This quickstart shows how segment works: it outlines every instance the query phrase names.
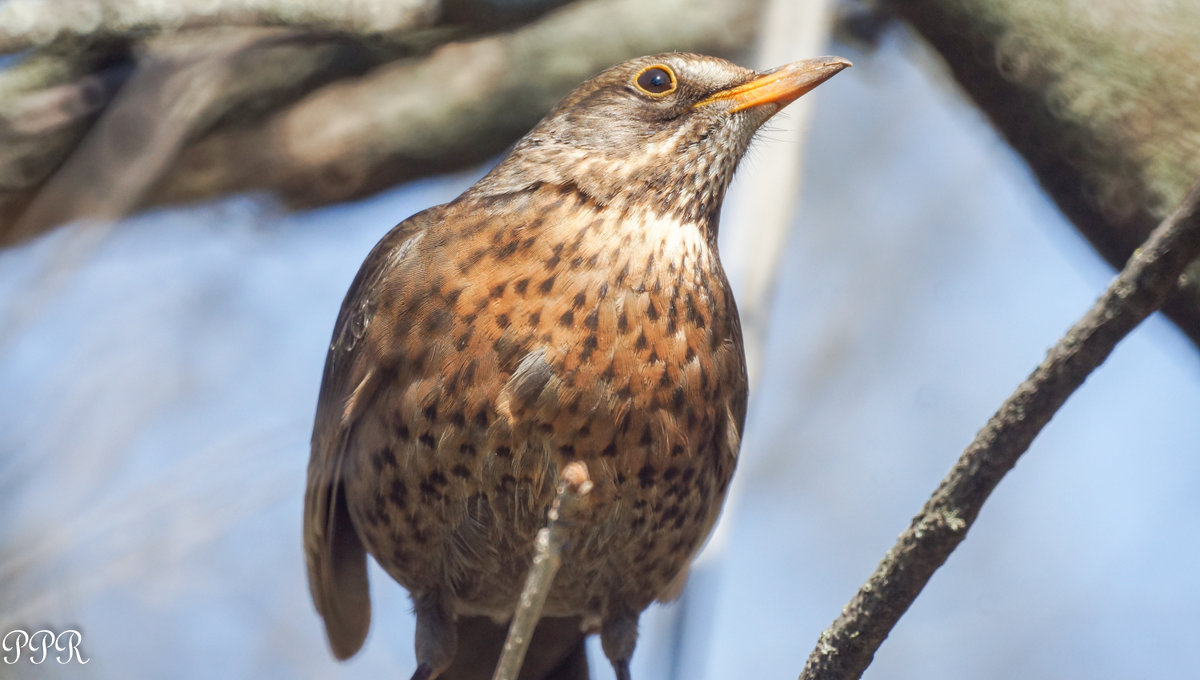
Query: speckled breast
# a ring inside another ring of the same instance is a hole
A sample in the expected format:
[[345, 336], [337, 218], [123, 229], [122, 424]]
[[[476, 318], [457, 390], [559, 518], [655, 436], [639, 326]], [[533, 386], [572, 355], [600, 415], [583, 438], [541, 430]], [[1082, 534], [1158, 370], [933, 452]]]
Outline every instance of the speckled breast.
[[614, 206], [598, 207], [570, 189], [544, 189], [472, 206], [473, 222], [435, 225], [422, 238], [403, 283], [386, 291], [369, 332], [394, 334], [395, 355], [380, 359], [388, 372], [385, 386], [354, 432], [345, 473], [347, 497], [356, 528], [379, 563], [413, 593], [437, 592], [455, 603], [459, 612], [505, 616], [513, 609], [562, 466], [575, 459], [585, 462], [596, 485], [572, 531], [546, 613], [552, 615], [600, 615], [614, 607], [642, 608], [662, 593], [689, 561], [714, 523], [735, 465], [746, 403], [746, 377], [736, 309], [707, 230], [671, 217]]

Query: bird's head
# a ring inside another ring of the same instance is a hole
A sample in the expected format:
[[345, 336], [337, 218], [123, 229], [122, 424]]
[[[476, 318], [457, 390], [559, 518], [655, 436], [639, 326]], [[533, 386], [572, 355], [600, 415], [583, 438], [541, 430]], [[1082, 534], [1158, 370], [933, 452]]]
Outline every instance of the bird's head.
[[695, 222], [715, 218], [732, 174], [758, 128], [779, 110], [851, 64], [838, 56], [802, 60], [765, 72], [755, 72], [719, 58], [685, 53], [669, 53], [638, 58], [610, 68], [577, 87], [516, 145], [511, 153], [481, 185], [488, 193], [514, 191], [538, 184], [571, 184], [602, 205], [628, 200], [657, 201], [660, 210]]

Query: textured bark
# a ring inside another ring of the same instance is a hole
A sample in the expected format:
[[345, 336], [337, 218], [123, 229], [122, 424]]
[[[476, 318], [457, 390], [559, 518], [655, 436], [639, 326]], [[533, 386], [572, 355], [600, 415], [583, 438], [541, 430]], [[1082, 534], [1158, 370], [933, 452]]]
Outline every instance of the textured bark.
[[1091, 309], [1072, 327], [978, 433], [916, 517], [832, 625], [823, 632], [802, 673], [801, 680], [848, 680], [860, 677], [885, 638], [931, 578], [967, 534], [987, 498], [1069, 396], [1106, 359], [1118, 342], [1161, 305], [1177, 284], [1186, 266], [1200, 255], [1200, 184], [1196, 184], [1178, 209], [1154, 231]]
[[583, 0], [558, 8], [565, 0], [453, 0], [418, 3], [348, 3], [347, 15], [334, 13], [342, 4], [279, 0], [223, 0], [195, 10], [192, 3], [123, 3], [116, 0], [81, 1], [79, 17], [53, 15], [46, 4], [17, 0], [0, 7], [0, 51], [33, 50], [0, 73], [0, 246], [19, 243], [57, 225], [79, 218], [115, 219], [147, 206], [195, 201], [248, 191], [270, 192], [292, 207], [309, 207], [363, 196], [411, 178], [465, 167], [504, 150], [572, 86], [612, 63], [642, 54], [676, 49], [729, 55], [751, 41], [760, 2]]
[[[957, 82], [1022, 156], [1057, 205], [1108, 262], [1119, 269], [1171, 207], [1180, 201], [1200, 169], [1200, 53], [1195, 46], [1195, 36], [1200, 34], [1200, 5], [1192, 0], [1144, 0], [1136, 2], [1073, 0], [893, 0], [888, 4], [940, 54]], [[1165, 306], [1165, 312], [1200, 345], [1200, 261], [1190, 267], [1187, 275]]]

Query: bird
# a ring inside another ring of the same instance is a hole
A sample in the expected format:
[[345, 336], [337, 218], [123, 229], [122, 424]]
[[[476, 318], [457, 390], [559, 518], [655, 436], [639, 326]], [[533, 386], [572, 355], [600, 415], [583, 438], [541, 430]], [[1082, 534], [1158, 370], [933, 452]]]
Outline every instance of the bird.
[[414, 680], [490, 678], [562, 469], [575, 460], [587, 465], [593, 485], [566, 528], [561, 566], [550, 590], [520, 678], [588, 678], [584, 636], [596, 633], [618, 680], [629, 680], [639, 617], [650, 604], [677, 596], [692, 560], [717, 522], [737, 461], [747, 408], [748, 381], [738, 312], [716, 248], [719, 218], [726, 189], [758, 128], [781, 109], [851, 64], [838, 56], [807, 59], [760, 73], [716, 57], [668, 52], [634, 59], [609, 68], [572, 90], [484, 176], [453, 201], [416, 213], [390, 230], [369, 253], [344, 298], [328, 349], [316, 410], [304, 503], [303, 540], [310, 591], [334, 657], [347, 660], [362, 647], [371, 621], [367, 555], [410, 593], [416, 619]]

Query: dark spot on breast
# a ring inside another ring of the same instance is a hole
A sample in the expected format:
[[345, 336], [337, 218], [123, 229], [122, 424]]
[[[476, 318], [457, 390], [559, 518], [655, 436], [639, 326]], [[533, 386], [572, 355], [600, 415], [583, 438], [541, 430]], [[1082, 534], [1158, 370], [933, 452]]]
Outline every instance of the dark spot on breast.
[[406, 424], [398, 420], [393, 424], [393, 431], [396, 438], [402, 441], [406, 441], [410, 439], [410, 432]]
[[434, 501], [439, 501], [443, 499], [443, 495], [438, 490], [438, 488], [429, 482], [428, 478], [421, 481], [419, 485], [423, 500], [427, 502]]
[[580, 362], [587, 362], [592, 354], [598, 345], [598, 341], [595, 335], [590, 335], [584, 340], [580, 356]]
[[469, 273], [488, 253], [490, 247], [483, 247], [474, 251], [458, 265], [460, 273], [465, 274]]
[[680, 444], [676, 444], [672, 446], [670, 454], [673, 457], [679, 456], [685, 454], [685, 447]]
[[521, 279], [514, 283], [514, 290], [520, 295], [524, 295], [531, 280], [527, 277]]
[[605, 457], [615, 457], [617, 453], [615, 442], [611, 442], [601, 451], [601, 455]]
[[645, 446], [653, 445], [654, 441], [649, 424], [645, 424], [639, 442], [640, 445]]
[[407, 488], [404, 482], [399, 479], [393, 479], [390, 485], [387, 496], [388, 500], [397, 507], [403, 509], [405, 506], [407, 498]]
[[510, 324], [509, 318], [507, 314], [498, 314], [495, 319], [497, 326], [502, 330], [507, 329]]
[[503, 474], [497, 488], [503, 493], [512, 493], [516, 485], [516, 478], [510, 474]]
[[550, 293], [555, 284], [556, 275], [552, 275], [543, 280], [539, 287], [539, 291], [544, 294]]
[[598, 289], [598, 299], [605, 299], [609, 291], [609, 285], [607, 281], [602, 282]]
[[681, 410], [684, 404], [685, 396], [685, 392], [682, 386], [679, 386], [673, 391], [671, 405], [673, 411], [678, 412]]
[[584, 324], [587, 329], [594, 331], [598, 328], [598, 308], [591, 311], [584, 319]]
[[577, 270], [583, 265], [584, 261], [582, 257], [577, 256], [573, 257], [569, 264], [569, 268], [572, 270]]
[[687, 348], [685, 355], [685, 363], [689, 363], [696, 357], [696, 353], [693, 347], [689, 345]]
[[473, 444], [465, 443], [460, 446], [459, 451], [462, 455], [473, 458], [478, 453], [476, 448]]
[[423, 414], [426, 420], [432, 423], [436, 422], [438, 413], [437, 404], [433, 404], [428, 406], [423, 410]]
[[433, 436], [429, 432], [425, 432], [420, 435], [418, 439], [421, 444], [431, 449], [435, 447], [436, 442]]
[[486, 428], [489, 423], [489, 416], [486, 406], [478, 411], [475, 417], [475, 423], [477, 427]]
[[574, 322], [574, 314], [572, 310], [569, 310], [561, 315], [558, 322], [560, 326], [567, 327], [572, 327]]
[[456, 341], [455, 346], [458, 351], [464, 351], [469, 343], [473, 333], [473, 329], [469, 327]]
[[610, 362], [604, 371], [599, 376], [601, 380], [607, 381], [611, 381], [615, 376], [615, 363]]
[[493, 298], [498, 298], [502, 296], [504, 291], [507, 286], [507, 282], [501, 282], [492, 288], [489, 295]]
[[642, 465], [642, 469], [637, 471], [637, 482], [642, 484], [642, 488], [647, 488], [654, 485], [654, 476], [659, 471], [654, 469], [654, 465], [646, 464]]
[[648, 306], [646, 311], [647, 317], [651, 322], [656, 321], [659, 317], [659, 313], [654, 303], [650, 302]]
[[466, 425], [466, 418], [463, 412], [460, 410], [452, 413], [450, 417], [450, 420], [453, 425], [459, 428], [464, 428]]
[[471, 472], [465, 465], [459, 464], [453, 467], [451, 471], [454, 476], [464, 479], [471, 478]]
[[559, 452], [563, 457], [573, 458], [575, 455], [575, 449], [573, 445], [569, 444], [565, 444], [559, 447]]
[[506, 243], [501, 249], [497, 251], [495, 257], [499, 260], [506, 259], [514, 254], [520, 244], [520, 239], [514, 238]]
[[617, 323], [617, 328], [619, 333], [624, 334], [629, 331], [629, 325], [628, 321], [627, 314], [623, 309]]
[[628, 278], [630, 265], [628, 261], [627, 261], [622, 268], [615, 280], [615, 283], [618, 287], [623, 285], [627, 278]]
[[431, 310], [426, 316], [422, 325], [422, 331], [427, 333], [434, 334], [442, 332], [449, 325], [450, 317], [448, 309], [442, 306], [438, 306]]
[[434, 470], [426, 477], [426, 481], [436, 489], [440, 489], [448, 483], [448, 480], [442, 472], [438, 470]]
[[528, 321], [531, 326], [537, 326], [540, 322], [540, 311], [534, 312], [529, 315]]
[[640, 333], [635, 343], [635, 350], [640, 351], [645, 350], [648, 346], [648, 341], [645, 334], [644, 330], [640, 332]]
[[578, 292], [574, 297], [572, 303], [572, 307], [575, 309], [582, 307], [586, 301], [586, 292]]
[[511, 448], [507, 446], [499, 446], [494, 450], [494, 454], [499, 457], [504, 458], [512, 458]]
[[454, 305], [459, 298], [462, 292], [463, 288], [457, 288], [445, 294], [444, 297], [445, 302], [449, 305]]

